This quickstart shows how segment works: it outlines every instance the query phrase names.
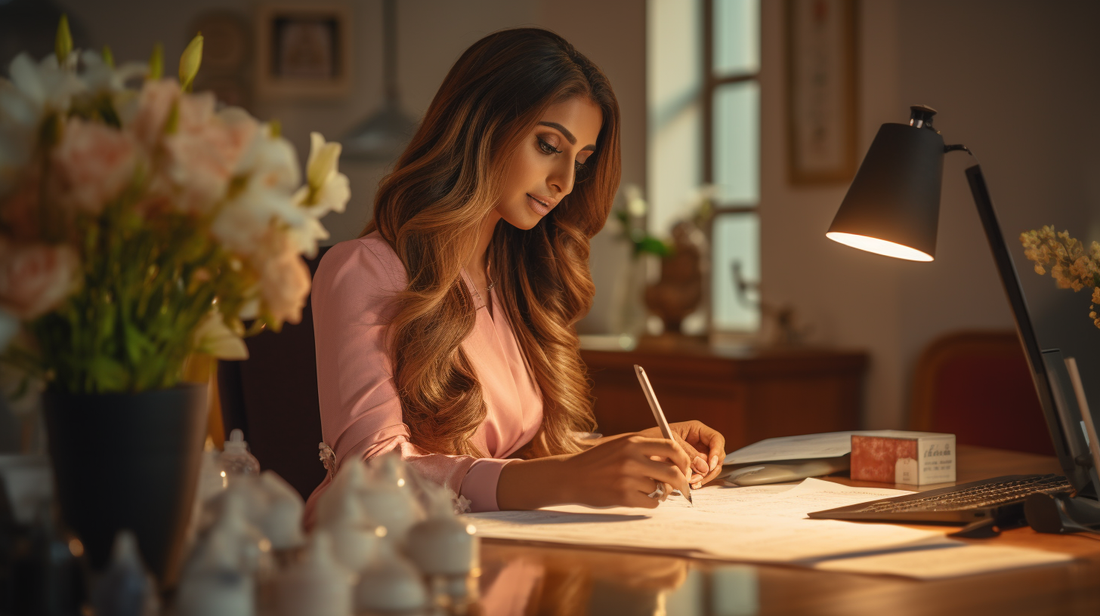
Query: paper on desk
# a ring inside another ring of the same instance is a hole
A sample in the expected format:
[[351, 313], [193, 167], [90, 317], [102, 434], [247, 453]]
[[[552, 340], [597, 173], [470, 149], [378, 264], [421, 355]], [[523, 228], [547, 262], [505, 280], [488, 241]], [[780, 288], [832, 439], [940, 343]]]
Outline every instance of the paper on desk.
[[[766, 499], [745, 495], [746, 488], [724, 487], [714, 487], [693, 492], [694, 508], [700, 510], [734, 516], [758, 515], [774, 518], [806, 519], [808, 513], [857, 504], [877, 499], [907, 495], [913, 492], [882, 488], [852, 487], [813, 478], [808, 478], [784, 491]], [[673, 503], [673, 507], [688, 508], [687, 502], [682, 500]], [[699, 498], [694, 497], [696, 492], [701, 493]]]
[[727, 455], [723, 463], [727, 465], [786, 460], [796, 460], [839, 457], [851, 453], [851, 435], [858, 431], [837, 432], [781, 437], [766, 439], [742, 448]]
[[673, 497], [654, 510], [630, 508], [593, 509], [579, 506], [557, 507], [528, 512], [496, 512], [471, 515], [479, 535], [483, 537], [663, 551], [739, 561], [790, 563], [833, 556], [946, 542], [942, 532], [925, 531], [884, 524], [863, 524], [826, 520], [810, 520], [805, 517], [809, 511], [839, 507], [904, 493], [896, 490], [853, 488], [813, 479], [780, 493], [772, 485], [755, 488], [728, 488], [710, 487], [692, 491], [696, 507], [686, 507], [680, 497]]
[[972, 545], [953, 541], [953, 545], [938, 546], [934, 549], [902, 551], [836, 560], [829, 560], [815, 564], [816, 568], [829, 571], [894, 575], [926, 579], [941, 579], [1018, 568], [1065, 563], [1074, 560], [1071, 555], [1026, 548]]

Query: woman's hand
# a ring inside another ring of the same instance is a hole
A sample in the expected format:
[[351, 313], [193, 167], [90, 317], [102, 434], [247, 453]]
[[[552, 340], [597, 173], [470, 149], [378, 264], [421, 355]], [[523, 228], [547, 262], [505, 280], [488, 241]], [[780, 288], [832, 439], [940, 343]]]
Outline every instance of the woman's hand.
[[[673, 435], [678, 444], [683, 448], [691, 460], [692, 475], [690, 479], [691, 488], [696, 489], [717, 477], [722, 468], [722, 463], [726, 456], [725, 439], [720, 433], [697, 420], [669, 424]], [[661, 438], [660, 428], [655, 427], [636, 433], [642, 436]]]
[[520, 460], [504, 465], [500, 475], [497, 491], [498, 506], [502, 509], [530, 509], [552, 505], [569, 503], [600, 507], [622, 506], [654, 508], [661, 502], [648, 496], [662, 485], [666, 497], [673, 488], [684, 490], [688, 482], [690, 458], [682, 447], [669, 440], [629, 434], [609, 438], [580, 453], [532, 460]]

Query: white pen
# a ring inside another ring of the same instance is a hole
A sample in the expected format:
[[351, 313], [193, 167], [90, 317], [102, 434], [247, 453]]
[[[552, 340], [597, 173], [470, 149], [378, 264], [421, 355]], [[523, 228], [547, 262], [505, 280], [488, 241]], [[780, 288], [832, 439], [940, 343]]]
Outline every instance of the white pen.
[[[640, 365], [634, 364], [637, 377], [649, 404], [654, 417], [664, 437], [675, 442], [671, 429], [665, 417], [644, 369]], [[681, 491], [686, 500], [693, 505], [690, 489], [686, 482]]]

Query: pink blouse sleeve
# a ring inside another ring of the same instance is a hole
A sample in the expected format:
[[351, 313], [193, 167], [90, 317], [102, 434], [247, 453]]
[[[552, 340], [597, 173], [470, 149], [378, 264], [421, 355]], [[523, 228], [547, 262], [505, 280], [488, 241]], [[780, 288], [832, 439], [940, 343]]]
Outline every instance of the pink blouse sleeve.
[[[496, 488], [501, 469], [509, 460], [428, 453], [409, 442], [409, 429], [403, 422], [401, 404], [394, 387], [392, 363], [385, 348], [386, 329], [393, 315], [395, 295], [407, 284], [403, 266], [387, 244], [369, 237], [337, 244], [326, 253], [314, 277], [312, 294], [320, 411], [324, 440], [334, 449], [337, 464], [350, 456], [366, 459], [396, 449], [408, 463], [424, 477], [447, 487], [471, 501], [471, 511], [497, 511]], [[312, 502], [326, 486], [327, 479], [310, 498]]]

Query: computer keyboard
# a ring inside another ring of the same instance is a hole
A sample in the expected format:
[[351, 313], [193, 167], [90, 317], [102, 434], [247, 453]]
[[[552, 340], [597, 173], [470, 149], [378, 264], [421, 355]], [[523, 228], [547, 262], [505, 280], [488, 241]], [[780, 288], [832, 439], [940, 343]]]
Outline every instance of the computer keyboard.
[[1021, 475], [1001, 477], [898, 497], [888, 498], [831, 510], [809, 513], [810, 518], [860, 520], [887, 520], [894, 521], [968, 523], [991, 517], [1001, 519], [1021, 517], [1023, 503], [1030, 494], [1037, 493], [1055, 494], [1073, 491], [1073, 487], [1064, 476], [1051, 475]]
[[1073, 488], [1065, 477], [1056, 475], [1043, 475], [990, 483], [981, 483], [955, 487], [955, 491], [932, 495], [923, 495], [918, 498], [903, 501], [889, 500], [872, 501], [860, 511], [896, 512], [921, 510], [938, 511], [952, 511], [984, 507], [998, 506], [1025, 499], [1028, 495], [1038, 492], [1051, 494], [1068, 491]]

